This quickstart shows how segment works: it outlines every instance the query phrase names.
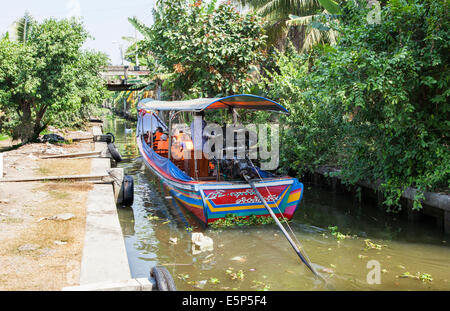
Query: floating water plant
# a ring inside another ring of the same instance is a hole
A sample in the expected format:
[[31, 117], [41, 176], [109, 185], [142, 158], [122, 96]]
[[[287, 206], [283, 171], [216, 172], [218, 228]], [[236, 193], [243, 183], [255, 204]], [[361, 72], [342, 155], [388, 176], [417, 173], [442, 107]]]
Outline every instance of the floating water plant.
[[430, 274], [417, 272], [415, 275], [412, 274], [408, 272], [406, 272], [396, 278], [406, 278], [419, 280], [423, 282], [432, 282], [433, 280], [432, 276]]
[[[214, 229], [225, 228], [237, 226], [247, 226], [262, 225], [271, 224], [275, 221], [270, 217], [260, 217], [253, 215], [246, 217], [240, 217], [234, 214], [228, 214], [223, 218], [219, 219], [211, 224], [210, 223], [210, 227]], [[286, 222], [285, 218], [279, 217], [280, 222]]]
[[179, 274], [177, 275], [178, 279], [185, 281], [190, 278], [190, 275], [188, 274]]
[[154, 215], [148, 215], [147, 218], [149, 220], [159, 220], [160, 218], [158, 216]]
[[211, 277], [209, 281], [210, 281], [211, 284], [219, 284], [220, 282], [221, 281], [217, 278], [215, 278]]
[[234, 272], [234, 268], [231, 268], [231, 267], [226, 270], [226, 274], [228, 274], [231, 278], [233, 280], [237, 279], [243, 282], [245, 275], [243, 271], [244, 270], [239, 270], [238, 272]]
[[387, 245], [382, 245], [373, 243], [370, 239], [365, 239], [367, 240], [364, 240], [366, 246], [366, 250], [368, 249], [372, 249], [381, 250], [383, 246], [384, 247]]
[[251, 282], [255, 284], [250, 288], [255, 288], [257, 292], [258, 291], [266, 291], [270, 290], [271, 286], [261, 281], [260, 281], [255, 280]]
[[336, 226], [330, 226], [329, 225], [328, 230], [330, 230], [331, 235], [335, 237], [336, 239], [341, 240], [348, 238], [352, 237], [351, 236], [343, 234], [342, 233], [338, 231], [338, 227]]

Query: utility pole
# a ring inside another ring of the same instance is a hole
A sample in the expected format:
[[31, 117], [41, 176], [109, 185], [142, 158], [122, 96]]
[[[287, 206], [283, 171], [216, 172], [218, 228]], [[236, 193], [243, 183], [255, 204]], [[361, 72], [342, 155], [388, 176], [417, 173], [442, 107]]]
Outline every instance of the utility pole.
[[121, 44], [121, 43], [117, 41], [113, 41], [112, 43], [114, 44], [118, 44], [118, 45], [120, 52], [121, 61], [121, 65], [124, 66], [124, 61], [123, 48], [123, 44]]
[[121, 59], [121, 63], [122, 67], [124, 65], [124, 61], [123, 48], [122, 44], [120, 44], [120, 49]]

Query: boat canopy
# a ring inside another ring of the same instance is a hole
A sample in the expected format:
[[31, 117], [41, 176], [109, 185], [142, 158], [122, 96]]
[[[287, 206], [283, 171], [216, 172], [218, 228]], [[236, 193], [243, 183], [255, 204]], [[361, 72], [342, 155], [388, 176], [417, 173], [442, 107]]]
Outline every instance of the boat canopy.
[[269, 99], [258, 96], [246, 94], [239, 95], [233, 95], [221, 98], [202, 98], [189, 100], [175, 101], [162, 101], [150, 99], [149, 98], [141, 100], [138, 105], [138, 109], [148, 110], [155, 111], [153, 110], [166, 111], [185, 111], [198, 112], [211, 109], [225, 109], [230, 108], [246, 109], [263, 110], [283, 113], [288, 114], [288, 110], [279, 104]]

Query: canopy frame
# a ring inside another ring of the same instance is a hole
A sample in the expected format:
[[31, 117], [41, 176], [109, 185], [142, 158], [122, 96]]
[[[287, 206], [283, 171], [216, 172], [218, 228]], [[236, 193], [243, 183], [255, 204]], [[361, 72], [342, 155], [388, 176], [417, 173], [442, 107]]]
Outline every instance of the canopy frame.
[[167, 111], [176, 111], [199, 112], [207, 110], [230, 109], [228, 108], [239, 109], [246, 109], [275, 112], [289, 114], [288, 110], [278, 103], [266, 98], [249, 94], [241, 94], [237, 95], [232, 95], [220, 98], [202, 98], [189, 100], [175, 101], [163, 101], [148, 99], [141, 100], [138, 105], [138, 109], [146, 110]]

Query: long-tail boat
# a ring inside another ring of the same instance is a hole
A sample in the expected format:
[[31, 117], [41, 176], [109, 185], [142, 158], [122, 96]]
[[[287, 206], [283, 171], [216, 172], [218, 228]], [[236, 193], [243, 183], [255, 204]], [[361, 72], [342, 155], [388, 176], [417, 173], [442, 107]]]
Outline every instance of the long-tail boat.
[[[242, 94], [218, 98], [204, 98], [180, 101], [162, 101], [150, 99], [143, 99], [138, 104], [137, 144], [145, 164], [156, 177], [161, 180], [164, 186], [174, 198], [206, 225], [232, 214], [239, 217], [258, 216], [270, 217], [270, 213], [266, 207], [270, 207], [276, 216], [291, 219], [298, 206], [303, 194], [303, 184], [296, 179], [288, 176], [277, 176], [256, 166], [246, 167], [245, 178], [225, 173], [226, 160], [188, 157], [185, 159], [175, 158], [173, 149], [175, 134], [171, 128], [176, 117], [192, 115], [220, 109], [231, 111], [242, 109], [247, 109], [267, 111], [288, 114], [287, 109], [272, 100], [252, 95]], [[161, 138], [165, 133], [168, 138], [167, 148], [160, 147]], [[247, 181], [251, 173], [259, 178], [252, 178], [251, 184]], [[241, 161], [230, 161], [238, 166], [249, 159]], [[183, 146], [193, 145], [188, 142]], [[157, 131], [161, 135], [154, 135]]]

